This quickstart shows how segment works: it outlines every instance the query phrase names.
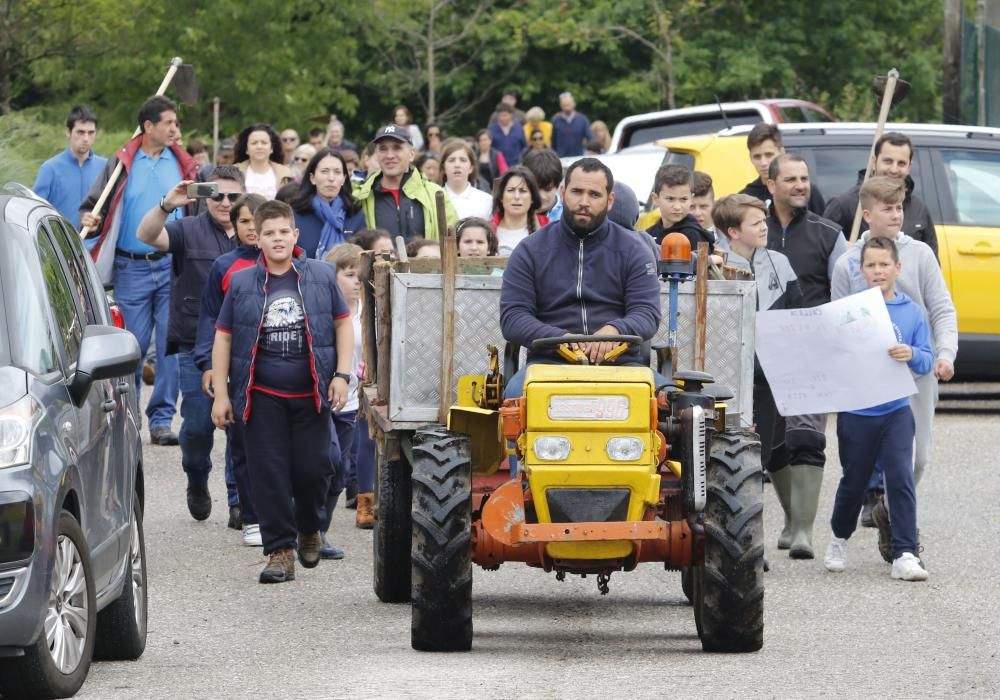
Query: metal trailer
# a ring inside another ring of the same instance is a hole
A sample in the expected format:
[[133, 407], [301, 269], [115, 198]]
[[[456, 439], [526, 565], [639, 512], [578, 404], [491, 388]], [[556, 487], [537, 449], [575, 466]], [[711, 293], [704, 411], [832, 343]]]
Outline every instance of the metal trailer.
[[[369, 422], [369, 431], [377, 445], [377, 473], [403, 457], [410, 458], [409, 438], [418, 427], [441, 421], [440, 372], [442, 361], [442, 284], [441, 263], [435, 259], [393, 263], [366, 258], [362, 273], [365, 289], [363, 330], [366, 373], [360, 402]], [[749, 430], [753, 423], [752, 410], [756, 292], [755, 281], [744, 279], [723, 279], [707, 281], [704, 335], [704, 370], [733, 393], [725, 416], [730, 430]], [[487, 346], [505, 347], [499, 324], [499, 301], [504, 259], [487, 258], [476, 261], [461, 260], [455, 279], [452, 388], [460, 375], [486, 374]], [[681, 369], [693, 369], [699, 350], [695, 282], [680, 285], [677, 362]], [[663, 318], [653, 346], [667, 340], [667, 283], [660, 284]], [[454, 403], [455, 390], [447, 403]]]

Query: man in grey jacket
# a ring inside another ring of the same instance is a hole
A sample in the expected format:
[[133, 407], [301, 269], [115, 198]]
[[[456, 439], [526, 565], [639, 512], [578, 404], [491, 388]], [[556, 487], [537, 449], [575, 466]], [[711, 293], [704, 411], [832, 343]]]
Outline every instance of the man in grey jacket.
[[899, 252], [901, 270], [896, 286], [926, 312], [930, 323], [935, 360], [933, 372], [914, 378], [919, 392], [910, 398], [916, 425], [914, 461], [915, 483], [919, 482], [929, 462], [934, 412], [938, 394], [938, 381], [948, 381], [953, 377], [958, 345], [957, 317], [954, 305], [936, 258], [928, 245], [903, 233], [905, 188], [902, 180], [885, 177], [874, 177], [860, 190], [864, 218], [870, 228], [836, 263], [832, 280], [832, 298], [837, 299], [868, 288], [861, 274], [859, 258], [861, 246], [871, 235], [893, 239]]

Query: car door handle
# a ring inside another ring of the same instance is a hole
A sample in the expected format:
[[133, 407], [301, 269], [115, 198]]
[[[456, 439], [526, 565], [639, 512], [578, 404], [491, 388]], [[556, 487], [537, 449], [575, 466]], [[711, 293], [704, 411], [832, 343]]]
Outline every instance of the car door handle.
[[116, 386], [116, 391], [117, 395], [122, 396], [128, 394], [129, 390], [129, 386], [127, 382], [121, 379]]
[[974, 246], [958, 248], [958, 253], [964, 255], [991, 256], [1000, 256], [1000, 249], [996, 249], [988, 244], [982, 244]]
[[101, 406], [103, 411], [107, 413], [114, 411], [117, 405], [116, 401], [112, 399], [107, 399], [103, 401]]

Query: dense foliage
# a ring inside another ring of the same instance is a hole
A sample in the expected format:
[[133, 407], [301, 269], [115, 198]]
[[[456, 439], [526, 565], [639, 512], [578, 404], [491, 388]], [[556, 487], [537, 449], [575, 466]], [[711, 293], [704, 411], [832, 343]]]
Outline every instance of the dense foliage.
[[42, 105], [57, 120], [71, 102], [89, 102], [110, 128], [131, 129], [137, 106], [155, 90], [172, 55], [194, 64], [203, 99], [182, 111], [185, 133], [207, 133], [211, 127], [211, 97], [220, 97], [225, 134], [258, 119], [302, 129], [324, 124], [327, 113], [336, 113], [348, 126], [348, 136], [361, 140], [390, 115], [392, 105], [405, 102], [421, 124], [433, 117], [452, 133], [468, 133], [485, 122], [504, 88], [516, 88], [523, 108], [538, 103], [551, 115], [557, 108], [557, 93], [570, 88], [585, 113], [613, 124], [624, 115], [655, 109], [721, 100], [773, 96], [801, 97], [820, 102], [841, 119], [873, 119], [876, 109], [869, 85], [873, 76], [895, 66], [914, 86], [893, 117], [924, 121], [940, 120], [942, 13], [941, 0], [902, 0], [825, 2], [729, 0], [288, 0], [174, 0], [169, 3], [141, 3], [136, 0], [0, 0], [0, 113]]

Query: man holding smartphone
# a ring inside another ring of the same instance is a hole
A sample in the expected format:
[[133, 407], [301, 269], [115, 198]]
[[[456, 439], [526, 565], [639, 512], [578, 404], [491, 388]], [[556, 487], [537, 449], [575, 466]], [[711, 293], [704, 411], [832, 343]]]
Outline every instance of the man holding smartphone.
[[[234, 166], [218, 166], [209, 177], [209, 182], [201, 183], [183, 180], [173, 187], [158, 204], [147, 211], [136, 232], [139, 240], [172, 256], [171, 301], [166, 353], [176, 356], [179, 368], [182, 424], [179, 438], [182, 455], [182, 466], [188, 478], [187, 503], [189, 511], [196, 520], [206, 520], [211, 512], [211, 499], [208, 488], [215, 428], [211, 418], [212, 399], [202, 391], [202, 374], [195, 365], [193, 358], [201, 300], [211, 266], [215, 259], [238, 246], [230, 216], [232, 205], [244, 192], [243, 174]], [[194, 203], [194, 197], [205, 200], [206, 210], [198, 215], [168, 221], [174, 212]], [[236, 496], [234, 483], [230, 504]]]

